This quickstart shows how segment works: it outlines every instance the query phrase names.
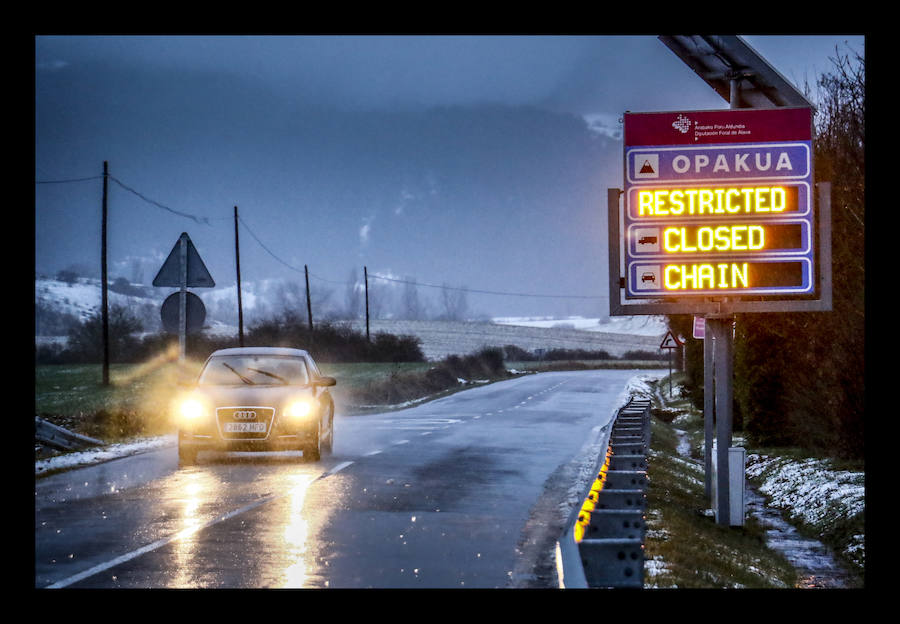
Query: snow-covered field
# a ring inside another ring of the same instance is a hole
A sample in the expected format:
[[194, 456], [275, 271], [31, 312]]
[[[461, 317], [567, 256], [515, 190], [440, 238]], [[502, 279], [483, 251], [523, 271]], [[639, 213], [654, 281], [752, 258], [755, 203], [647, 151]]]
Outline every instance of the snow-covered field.
[[597, 318], [574, 316], [565, 318], [549, 317], [496, 317], [492, 319], [495, 324], [532, 327], [563, 329], [572, 329], [595, 332], [650, 336], [657, 337], [664, 335], [668, 329], [664, 317], [658, 316], [632, 316]]
[[[370, 321], [370, 331], [419, 337], [425, 358], [437, 361], [449, 355], [463, 355], [488, 347], [516, 346], [529, 351], [540, 349], [581, 349], [593, 351], [605, 351], [616, 358], [630, 351], [645, 351], [656, 352], [667, 329], [664, 317], [652, 316], [597, 318], [573, 317], [559, 318], [537, 317], [504, 317], [488, 321], [386, 320], [378, 319]], [[76, 283], [70, 284], [50, 279], [35, 279], [35, 302], [56, 311], [71, 314], [80, 320], [85, 320], [99, 309], [100, 295], [99, 281], [80, 277]], [[110, 305], [121, 305], [133, 310], [141, 310], [147, 331], [157, 331], [159, 308], [168, 290], [145, 287], [133, 287], [146, 293], [145, 297], [109, 292]], [[232, 289], [214, 289], [202, 294], [207, 309], [206, 332], [216, 336], [237, 336], [237, 327], [215, 316], [223, 306], [221, 298], [233, 295]], [[36, 336], [36, 344], [64, 343], [65, 338], [60, 336]], [[365, 331], [365, 320], [349, 321], [357, 331]], [[245, 308], [250, 308], [255, 300], [249, 292], [244, 300]], [[275, 293], [279, 285], [266, 284], [259, 287]]]
[[[589, 330], [526, 324], [475, 322], [377, 320], [370, 322], [370, 331], [415, 336], [421, 340], [423, 353], [428, 360], [438, 360], [450, 355], [471, 353], [486, 347], [499, 347], [514, 345], [529, 351], [540, 349], [581, 349], [595, 351], [603, 350], [617, 358], [629, 351], [641, 350], [656, 353], [667, 328], [661, 324], [662, 330], [652, 334], [626, 333], [619, 331], [632, 329], [628, 324], [609, 324], [607, 330], [593, 318], [593, 326], [601, 328]], [[351, 324], [358, 330], [365, 331], [365, 322], [358, 321]]]

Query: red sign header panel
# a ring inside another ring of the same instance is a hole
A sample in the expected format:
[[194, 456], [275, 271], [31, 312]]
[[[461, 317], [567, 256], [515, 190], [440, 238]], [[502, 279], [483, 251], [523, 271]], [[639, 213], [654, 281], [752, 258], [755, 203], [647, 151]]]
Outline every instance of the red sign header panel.
[[624, 141], [625, 146], [698, 145], [709, 144], [778, 142], [807, 142], [812, 140], [812, 112], [809, 108], [781, 109], [732, 109], [717, 111], [626, 113]]

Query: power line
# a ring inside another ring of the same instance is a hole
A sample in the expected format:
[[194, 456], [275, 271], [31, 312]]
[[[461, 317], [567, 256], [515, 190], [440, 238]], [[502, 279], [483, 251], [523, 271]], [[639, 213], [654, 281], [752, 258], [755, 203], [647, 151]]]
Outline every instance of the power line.
[[[199, 216], [176, 210], [146, 196], [140, 192], [113, 176], [107, 173], [106, 177], [114, 182], [122, 188], [138, 197], [148, 203], [179, 216], [190, 219], [200, 224], [211, 225], [211, 221], [225, 220], [225, 217], [219, 218], [214, 218]], [[36, 180], [34, 184], [59, 184], [79, 182], [102, 179], [104, 175], [98, 175], [86, 177], [52, 180]]]
[[147, 202], [160, 208], [182, 217], [190, 219], [200, 224], [211, 225], [210, 220], [222, 220], [225, 218], [219, 218], [211, 219], [208, 217], [202, 217], [182, 212], [171, 208], [161, 203], [147, 197], [141, 193], [125, 184], [110, 174], [108, 177], [115, 182], [122, 188], [132, 193]]
[[59, 184], [86, 181], [100, 179], [104, 176], [101, 175], [87, 177], [55, 180], [36, 180], [34, 184]]
[[256, 235], [243, 219], [242, 217], [238, 216], [239, 222], [244, 225], [244, 226], [251, 235], [264, 250], [276, 260], [288, 268], [299, 273], [304, 273], [304, 271], [292, 266], [280, 258], [269, 249]]
[[[393, 282], [440, 289], [449, 290], [462, 291], [472, 293], [505, 296], [512, 296], [542, 298], [562, 298], [585, 299], [604, 299], [608, 296], [566, 295], [540, 294], [532, 293], [507, 292], [486, 290], [425, 283], [386, 277], [372, 273], [368, 273], [369, 277]], [[352, 285], [351, 282], [326, 279], [311, 272], [310, 271], [309, 275], [321, 281], [338, 285]]]
[[569, 295], [560, 295], [494, 291], [442, 285], [431, 284], [397, 279], [369, 273], [370, 277], [393, 282], [427, 287], [461, 291], [480, 294], [542, 298], [558, 298], [581, 299], [601, 299], [608, 298], [607, 296]]
[[314, 278], [324, 282], [339, 285], [351, 285], [351, 282], [332, 280], [328, 279], [314, 274], [314, 273], [310, 272], [309, 275]]
[[[561, 295], [534, 293], [508, 292], [448, 286], [392, 278], [372, 273], [370, 277], [386, 281], [424, 287], [458, 291], [479, 294], [536, 298], [573, 299], [609, 299], [604, 295]], [[151, 204], [179, 216], [190, 219], [200, 224], [211, 225], [211, 221], [223, 220], [227, 217], [215, 218], [203, 217], [178, 211], [146, 196], [111, 175], [107, 174], [108, 178], [112, 180], [122, 188]], [[292, 270], [299, 273], [306, 273], [306, 271], [293, 266], [286, 262], [268, 248], [242, 218], [238, 216], [239, 221], [263, 249], [279, 263]], [[57, 184], [93, 180], [103, 178], [103, 175], [89, 177], [54, 180], [35, 181], [36, 184]], [[331, 280], [309, 273], [314, 278], [324, 282], [340, 285], [350, 285], [351, 282]]]

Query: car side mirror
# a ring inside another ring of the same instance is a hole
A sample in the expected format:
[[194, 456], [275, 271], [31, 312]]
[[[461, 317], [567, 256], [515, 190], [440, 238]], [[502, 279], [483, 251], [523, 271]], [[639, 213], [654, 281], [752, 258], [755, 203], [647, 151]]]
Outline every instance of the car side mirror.
[[327, 386], [336, 386], [336, 380], [332, 377], [327, 377], [323, 376], [318, 378], [314, 383], [314, 385], [326, 387]]

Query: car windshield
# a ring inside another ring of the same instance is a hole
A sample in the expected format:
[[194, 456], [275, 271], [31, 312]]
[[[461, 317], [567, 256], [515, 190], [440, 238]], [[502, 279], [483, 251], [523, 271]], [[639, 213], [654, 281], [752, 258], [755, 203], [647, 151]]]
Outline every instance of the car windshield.
[[201, 373], [198, 383], [204, 385], [301, 385], [309, 383], [305, 361], [301, 358], [289, 356], [253, 355], [228, 355], [226, 356], [215, 356], [210, 359]]

